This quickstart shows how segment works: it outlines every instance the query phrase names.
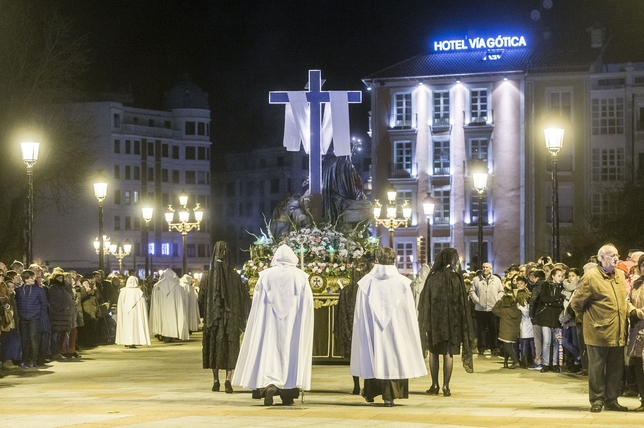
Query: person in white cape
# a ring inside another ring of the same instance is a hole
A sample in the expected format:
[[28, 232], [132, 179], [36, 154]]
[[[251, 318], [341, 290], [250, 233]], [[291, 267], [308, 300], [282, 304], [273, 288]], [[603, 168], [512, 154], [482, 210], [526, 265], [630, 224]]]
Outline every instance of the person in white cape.
[[162, 273], [161, 278], [153, 288], [151, 299], [150, 316], [150, 329], [152, 333], [159, 336], [165, 342], [171, 342], [174, 338], [184, 341], [189, 340], [189, 332], [187, 314], [187, 299], [185, 291], [181, 286], [178, 278], [175, 272], [170, 269], [167, 269]]
[[200, 316], [197, 292], [192, 285], [193, 279], [190, 275], [186, 274], [180, 278], [180, 284], [186, 294], [187, 317], [189, 332], [191, 333], [199, 330]]
[[376, 254], [376, 263], [371, 271], [358, 282], [359, 288], [356, 299], [353, 329], [350, 368], [351, 375], [365, 378], [362, 394], [367, 402], [373, 402], [375, 396], [382, 395], [386, 407], [392, 407], [395, 398], [408, 398], [408, 379], [427, 375], [420, 339], [413, 291], [410, 286], [411, 280], [400, 274], [394, 264], [396, 257], [394, 250], [390, 248], [379, 248]]
[[119, 345], [124, 345], [129, 348], [134, 348], [138, 345], [145, 345], [150, 346], [150, 337], [148, 323], [148, 316], [146, 304], [143, 293], [138, 287], [138, 278], [134, 276], [130, 276], [127, 281], [125, 287], [120, 290], [117, 306], [117, 322], [115, 343]]
[[257, 399], [264, 398], [264, 405], [273, 405], [273, 395], [280, 395], [284, 405], [291, 405], [299, 395], [299, 390], [309, 390], [311, 377], [313, 336], [313, 297], [306, 274], [296, 267], [298, 260], [292, 249], [286, 245], [282, 245], [276, 251], [269, 269], [260, 272], [259, 279], [255, 287], [251, 310], [234, 374], [232, 384], [253, 390], [253, 398]]

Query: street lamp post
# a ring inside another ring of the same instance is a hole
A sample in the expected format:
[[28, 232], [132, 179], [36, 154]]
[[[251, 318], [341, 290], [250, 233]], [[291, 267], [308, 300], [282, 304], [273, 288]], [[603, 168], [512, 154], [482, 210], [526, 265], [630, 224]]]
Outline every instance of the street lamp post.
[[115, 256], [119, 263], [119, 273], [123, 275], [122, 262], [123, 258], [127, 256], [131, 253], [132, 246], [127, 239], [126, 242], [122, 247], [115, 244], [110, 244], [110, 250], [111, 254]]
[[146, 279], [150, 274], [149, 265], [149, 224], [152, 219], [153, 215], [153, 207], [143, 207], [142, 210], [142, 216], [145, 222], [144, 245], [143, 247], [145, 252], [145, 275]]
[[99, 247], [99, 270], [104, 270], [104, 259], [105, 251], [104, 247], [103, 222], [103, 202], [106, 196], [107, 192], [107, 179], [100, 169], [93, 183], [94, 187], [95, 197], [97, 198], [99, 207], [99, 240], [100, 238]]
[[483, 252], [483, 193], [485, 190], [487, 184], [488, 172], [488, 168], [484, 161], [480, 160], [473, 164], [471, 169], [473, 182], [475, 188], [478, 194], [478, 237], [479, 269], [481, 268], [484, 261]]
[[553, 124], [544, 128], [546, 147], [551, 156], [552, 168], [552, 229], [552, 256], [554, 262], [560, 262], [559, 234], [559, 211], [558, 178], [557, 169], [558, 153], [561, 149], [563, 144], [564, 131], [563, 127]]
[[435, 207], [435, 201], [428, 193], [423, 202], [423, 208], [427, 221], [427, 233], [426, 252], [427, 264], [430, 265], [431, 263], [431, 216], [433, 215]]
[[[97, 237], [95, 239], [94, 243], [93, 243], [96, 254], [100, 256], [101, 250], [100, 252], [101, 245], [101, 241], [102, 243], [103, 255], [103, 267], [104, 265], [104, 257], [110, 253], [110, 237], [103, 235], [102, 240]], [[102, 267], [98, 268], [102, 269]]]
[[38, 160], [39, 148], [39, 142], [21, 142], [21, 148], [22, 160], [27, 165], [28, 187], [28, 205], [27, 228], [27, 239], [26, 258], [27, 266], [31, 265], [33, 261], [33, 231], [34, 211], [33, 207], [34, 203], [33, 186], [33, 167]]
[[406, 200], [402, 207], [404, 219], [396, 218], [398, 207], [395, 202], [396, 196], [396, 190], [392, 188], [387, 191], [388, 202], [386, 210], [386, 219], [379, 218], [381, 213], [382, 207], [378, 199], [375, 200], [373, 209], [375, 226], [382, 225], [389, 229], [389, 244], [393, 249], [394, 233], [394, 229], [402, 226], [407, 227], [412, 214], [412, 208], [408, 201]]
[[180, 195], [179, 198], [181, 207], [179, 210], [179, 222], [174, 222], [174, 213], [175, 211], [170, 204], [165, 214], [165, 218], [168, 225], [169, 231], [176, 230], [182, 233], [182, 260], [183, 274], [187, 274], [187, 255], [186, 251], [187, 243], [187, 233], [194, 229], [200, 230], [200, 224], [203, 218], [203, 213], [198, 202], [193, 210], [194, 214], [195, 222], [189, 222], [190, 212], [187, 207], [188, 197], [187, 195]]

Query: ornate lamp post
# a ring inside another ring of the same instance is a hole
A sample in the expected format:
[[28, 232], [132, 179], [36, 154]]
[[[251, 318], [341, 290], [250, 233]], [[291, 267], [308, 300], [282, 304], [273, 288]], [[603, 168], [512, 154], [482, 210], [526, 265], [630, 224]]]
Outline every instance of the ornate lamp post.
[[145, 222], [144, 243], [143, 247], [145, 252], [145, 275], [146, 279], [150, 274], [149, 265], [149, 224], [152, 219], [153, 215], [153, 207], [143, 207], [142, 210], [142, 216]]
[[104, 270], [104, 259], [105, 251], [104, 247], [103, 222], [103, 202], [106, 196], [107, 192], [107, 179], [100, 169], [93, 183], [95, 195], [98, 201], [99, 209], [99, 249], [98, 247], [99, 255], [99, 270]]
[[487, 164], [483, 161], [479, 160], [473, 164], [471, 170], [474, 186], [478, 193], [478, 242], [479, 264], [479, 268], [481, 268], [484, 261], [483, 252], [483, 193], [487, 185], [488, 171]]
[[27, 266], [31, 265], [33, 261], [33, 231], [34, 211], [33, 207], [34, 203], [33, 186], [33, 167], [38, 160], [39, 148], [39, 142], [21, 142], [21, 148], [22, 160], [27, 166], [28, 188], [28, 205], [27, 228], [27, 237], [26, 260]]
[[102, 242], [98, 237], [96, 237], [93, 243], [96, 254], [99, 255], [100, 253], [101, 241], [102, 243], [103, 251], [103, 253], [104, 257], [110, 253], [110, 237], [103, 235], [102, 238]]
[[402, 207], [403, 215], [403, 219], [396, 218], [398, 207], [395, 202], [397, 190], [390, 188], [387, 192], [389, 202], [388, 202], [386, 210], [386, 219], [379, 218], [381, 213], [382, 207], [378, 199], [375, 200], [373, 209], [375, 226], [382, 225], [389, 229], [389, 245], [393, 248], [394, 234], [394, 229], [402, 226], [407, 227], [412, 214], [412, 208], [408, 201], [406, 200]]
[[553, 123], [544, 129], [546, 147], [551, 156], [552, 168], [552, 252], [553, 262], [560, 262], [559, 233], [559, 208], [557, 167], [558, 153], [563, 146], [564, 129], [558, 124]]
[[187, 233], [194, 228], [200, 231], [200, 224], [203, 218], [203, 213], [198, 202], [193, 210], [194, 214], [195, 222], [189, 222], [190, 215], [190, 211], [187, 207], [188, 197], [187, 195], [180, 195], [179, 198], [181, 207], [179, 210], [179, 222], [174, 222], [174, 213], [175, 211], [170, 204], [165, 214], [165, 218], [168, 225], [169, 231], [176, 230], [182, 233], [182, 254], [183, 258], [182, 265], [182, 274], [187, 273], [187, 255], [186, 251], [187, 241]]
[[423, 202], [423, 208], [427, 221], [427, 236], [426, 249], [427, 265], [431, 264], [431, 218], [433, 215], [435, 207], [435, 201], [428, 193]]
[[127, 239], [126, 242], [122, 247], [115, 244], [110, 244], [110, 250], [111, 254], [115, 256], [119, 263], [119, 273], [123, 275], [122, 262], [123, 258], [127, 256], [131, 253], [132, 246]]

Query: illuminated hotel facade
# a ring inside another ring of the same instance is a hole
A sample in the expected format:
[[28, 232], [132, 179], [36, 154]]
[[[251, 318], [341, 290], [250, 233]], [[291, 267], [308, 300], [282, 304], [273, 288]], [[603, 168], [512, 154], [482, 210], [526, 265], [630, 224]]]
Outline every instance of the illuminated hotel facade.
[[[463, 258], [465, 266], [478, 260], [478, 215], [483, 219], [483, 261], [491, 262], [496, 273], [515, 263], [526, 262], [551, 253], [551, 184], [550, 160], [543, 135], [544, 117], [557, 114], [568, 121], [563, 149], [559, 156], [559, 212], [563, 255], [572, 246], [568, 236], [574, 227], [585, 227], [589, 217], [609, 206], [603, 187], [622, 183], [644, 169], [644, 63], [608, 63], [606, 46], [584, 33], [583, 44], [568, 51], [555, 47], [555, 42], [534, 44], [528, 36], [510, 34], [492, 38], [473, 37], [460, 40], [437, 40], [432, 43], [432, 52], [416, 56], [375, 73], [363, 80], [371, 94], [372, 196], [385, 202], [388, 187], [396, 188], [399, 206], [407, 199], [414, 208], [410, 227], [396, 229], [392, 244], [382, 226], [378, 231], [383, 244], [392, 246], [399, 256], [398, 267], [405, 273], [416, 272], [422, 262], [428, 226], [423, 210], [423, 200], [429, 192], [437, 203], [431, 221], [429, 249], [433, 261], [442, 248], [455, 247]], [[481, 208], [471, 175], [471, 164], [478, 159], [487, 165], [489, 174]]]

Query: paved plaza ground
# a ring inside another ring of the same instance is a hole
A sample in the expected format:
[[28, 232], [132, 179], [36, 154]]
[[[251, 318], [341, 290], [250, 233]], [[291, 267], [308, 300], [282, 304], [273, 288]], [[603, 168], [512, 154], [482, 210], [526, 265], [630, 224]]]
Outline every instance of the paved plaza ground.
[[[304, 404], [298, 400], [294, 406], [263, 406], [261, 400], [252, 400], [250, 391], [236, 390], [233, 395], [211, 392], [212, 380], [210, 371], [201, 369], [201, 333], [194, 333], [190, 341], [166, 344], [156, 341], [148, 348], [126, 349], [120, 345], [103, 346], [84, 351], [81, 359], [50, 363], [46, 367], [35, 369], [15, 369], [4, 371], [5, 377], [0, 380], [0, 424], [3, 428], [95, 427], [349, 427], [563, 427], [580, 426], [603, 427], [644, 427], [644, 415], [640, 413], [603, 412], [591, 415], [587, 398], [587, 378], [578, 375], [502, 369], [502, 359], [475, 357], [475, 374], [467, 374], [457, 361], [451, 385], [452, 397], [428, 396], [423, 392], [431, 385], [428, 377], [410, 380], [410, 397], [406, 400], [397, 400], [394, 408], [385, 408], [378, 396], [372, 405], [351, 394], [352, 382], [347, 365], [313, 365], [312, 391], [306, 392]], [[621, 398], [620, 403], [632, 409], [640, 404], [635, 398]]]

